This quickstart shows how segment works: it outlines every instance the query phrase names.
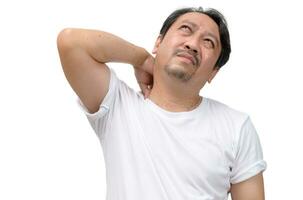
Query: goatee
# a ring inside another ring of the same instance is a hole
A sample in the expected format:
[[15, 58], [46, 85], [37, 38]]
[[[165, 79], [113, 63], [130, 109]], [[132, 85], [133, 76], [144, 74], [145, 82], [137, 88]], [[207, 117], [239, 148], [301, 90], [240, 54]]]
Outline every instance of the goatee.
[[168, 76], [170, 76], [179, 80], [183, 82], [186, 82], [190, 80], [192, 76], [192, 74], [185, 73], [187, 72], [183, 70], [178, 67], [178, 66], [174, 68], [171, 67], [173, 66], [166, 65], [164, 69]]

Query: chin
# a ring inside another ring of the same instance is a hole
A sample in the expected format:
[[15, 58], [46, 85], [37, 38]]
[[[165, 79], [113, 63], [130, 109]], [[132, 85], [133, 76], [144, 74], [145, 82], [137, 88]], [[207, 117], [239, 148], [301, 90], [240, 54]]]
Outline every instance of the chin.
[[187, 66], [182, 65], [178, 64], [173, 64], [169, 65], [166, 65], [164, 69], [167, 75], [170, 77], [174, 78], [183, 82], [185, 82], [189, 81], [194, 73], [194, 71], [193, 70], [189, 70]]

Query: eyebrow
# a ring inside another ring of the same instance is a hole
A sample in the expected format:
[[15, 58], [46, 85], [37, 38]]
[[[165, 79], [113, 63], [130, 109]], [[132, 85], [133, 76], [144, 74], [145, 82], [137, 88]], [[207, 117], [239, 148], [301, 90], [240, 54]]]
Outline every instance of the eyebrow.
[[[216, 43], [219, 44], [220, 44], [220, 43], [217, 37], [212, 33], [208, 31], [206, 31], [205, 35], [208, 36], [213, 37], [211, 38], [215, 39]], [[184, 20], [180, 23], [187, 23], [194, 27], [195, 29], [197, 26], [198, 25], [188, 20]]]

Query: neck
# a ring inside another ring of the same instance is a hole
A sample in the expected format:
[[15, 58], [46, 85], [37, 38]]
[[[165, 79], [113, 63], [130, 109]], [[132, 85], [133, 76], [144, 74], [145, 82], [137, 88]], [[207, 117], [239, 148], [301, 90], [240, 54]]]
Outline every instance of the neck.
[[151, 100], [160, 107], [168, 111], [175, 112], [177, 112], [190, 111], [194, 109], [201, 103], [202, 99], [202, 98], [197, 91], [196, 93], [191, 92], [190, 94], [189, 90], [184, 90], [169, 87], [169, 85], [165, 84], [159, 84], [159, 81], [155, 81], [152, 89], [148, 98]]

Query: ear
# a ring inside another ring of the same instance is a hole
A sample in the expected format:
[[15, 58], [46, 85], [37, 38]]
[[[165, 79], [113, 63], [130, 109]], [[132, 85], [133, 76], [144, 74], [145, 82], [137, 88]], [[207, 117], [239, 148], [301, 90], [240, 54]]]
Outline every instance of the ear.
[[207, 82], [210, 84], [214, 77], [215, 77], [219, 70], [219, 68], [215, 68], [212, 73], [211, 73], [209, 78]]
[[162, 35], [160, 35], [158, 36], [153, 49], [152, 52], [154, 54], [156, 54], [159, 46], [162, 41]]

